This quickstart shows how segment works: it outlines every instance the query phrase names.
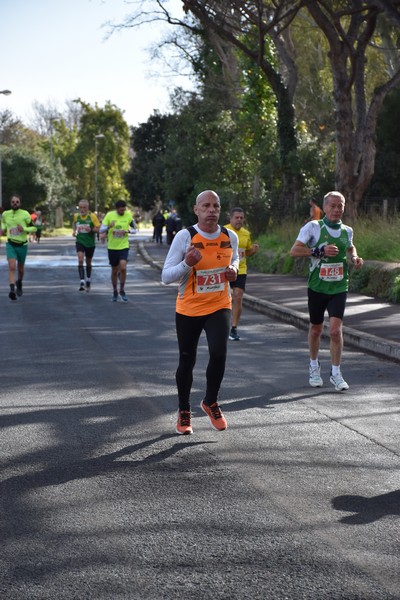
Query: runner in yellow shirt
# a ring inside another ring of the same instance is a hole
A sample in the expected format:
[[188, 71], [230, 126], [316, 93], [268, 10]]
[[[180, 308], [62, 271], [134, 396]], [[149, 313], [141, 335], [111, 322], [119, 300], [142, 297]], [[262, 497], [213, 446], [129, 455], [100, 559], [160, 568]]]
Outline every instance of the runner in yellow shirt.
[[232, 230], [237, 234], [239, 241], [239, 255], [240, 261], [238, 275], [237, 279], [230, 284], [232, 289], [233, 298], [232, 319], [231, 328], [229, 338], [231, 340], [239, 341], [240, 338], [237, 332], [237, 328], [242, 311], [243, 297], [245, 291], [245, 287], [247, 275], [247, 257], [252, 256], [258, 252], [259, 247], [257, 242], [252, 243], [251, 239], [251, 235], [249, 231], [243, 227], [245, 215], [243, 209], [236, 207], [230, 211], [230, 223], [224, 227]]
[[127, 208], [126, 202], [122, 200], [118, 200], [115, 204], [115, 210], [108, 212], [105, 216], [100, 227], [100, 236], [103, 241], [107, 238], [109, 263], [111, 267], [111, 280], [113, 288], [112, 302], [118, 302], [118, 279], [120, 284], [119, 296], [124, 303], [128, 301], [125, 291], [125, 287], [129, 252], [129, 239], [128, 234], [135, 229], [135, 225], [132, 214]]
[[[2, 217], [0, 235], [7, 235], [6, 252], [9, 270], [8, 274], [10, 289], [9, 298], [14, 301], [23, 294], [22, 286], [22, 282], [24, 274], [24, 269], [28, 248], [28, 234], [36, 232], [36, 228], [28, 211], [21, 209], [21, 200], [19, 196], [15, 195], [10, 200], [11, 209], [3, 212]], [[16, 271], [18, 271], [18, 278], [16, 278]]]

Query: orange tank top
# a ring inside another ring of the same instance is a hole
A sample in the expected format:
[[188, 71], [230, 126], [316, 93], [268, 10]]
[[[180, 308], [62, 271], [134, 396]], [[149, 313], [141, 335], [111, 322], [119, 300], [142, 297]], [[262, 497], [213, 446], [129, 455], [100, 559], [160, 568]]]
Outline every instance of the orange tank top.
[[188, 316], [201, 316], [213, 313], [221, 309], [231, 309], [232, 304], [230, 286], [225, 276], [225, 270], [231, 263], [233, 252], [228, 232], [223, 227], [218, 238], [210, 240], [201, 235], [195, 228], [189, 226], [188, 230], [192, 237], [192, 245], [199, 249], [203, 258], [193, 267], [179, 284], [178, 294], [176, 304], [176, 312]]

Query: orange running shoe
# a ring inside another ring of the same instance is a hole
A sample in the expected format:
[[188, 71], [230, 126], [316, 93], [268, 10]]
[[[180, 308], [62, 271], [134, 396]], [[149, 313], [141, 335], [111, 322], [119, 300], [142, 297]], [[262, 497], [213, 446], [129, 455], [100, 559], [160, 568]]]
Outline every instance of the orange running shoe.
[[221, 411], [219, 406], [217, 402], [216, 402], [209, 406], [205, 405], [204, 400], [200, 404], [201, 409], [207, 414], [211, 422], [212, 427], [217, 430], [222, 431], [227, 429], [227, 422]]
[[191, 411], [179, 410], [178, 413], [178, 417], [176, 427], [176, 433], [183, 435], [188, 435], [193, 433], [191, 422]]

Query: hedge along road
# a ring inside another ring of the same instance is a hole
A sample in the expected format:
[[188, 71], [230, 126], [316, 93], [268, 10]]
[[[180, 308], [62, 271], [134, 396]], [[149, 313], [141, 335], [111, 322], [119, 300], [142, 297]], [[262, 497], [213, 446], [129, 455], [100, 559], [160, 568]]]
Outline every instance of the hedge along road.
[[[159, 285], [159, 272], [145, 264], [133, 248], [127, 282], [128, 304], [112, 303], [105, 247], [96, 250], [92, 293], [80, 293], [73, 240], [45, 240], [28, 255], [24, 296], [14, 304], [9, 301], [4, 251], [1, 247], [2, 381], [0, 454], [2, 539], [0, 596], [9, 599], [103, 599], [218, 598], [391, 599], [400, 597], [399, 503], [398, 365], [346, 348], [342, 368], [352, 388], [344, 394], [329, 388], [308, 388], [306, 335], [293, 327], [245, 309], [241, 323], [243, 341], [231, 343], [221, 398], [229, 426], [226, 432], [214, 432], [200, 410], [207, 353], [203, 337], [200, 344], [193, 391], [194, 435], [181, 438], [174, 433], [177, 403], [174, 376], [177, 363], [174, 310], [176, 288]], [[321, 354], [325, 365], [329, 359], [326, 347]]]

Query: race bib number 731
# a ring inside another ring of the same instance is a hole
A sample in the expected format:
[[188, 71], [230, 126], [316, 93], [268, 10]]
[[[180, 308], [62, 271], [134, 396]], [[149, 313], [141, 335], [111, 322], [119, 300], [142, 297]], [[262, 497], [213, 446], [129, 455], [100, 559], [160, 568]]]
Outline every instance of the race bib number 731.
[[226, 279], [225, 268], [215, 268], [217, 269], [203, 270], [196, 271], [197, 292], [200, 293], [216, 292], [220, 292], [224, 290], [225, 286]]

